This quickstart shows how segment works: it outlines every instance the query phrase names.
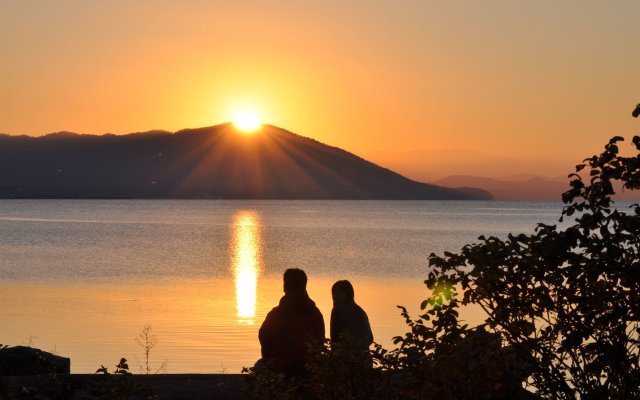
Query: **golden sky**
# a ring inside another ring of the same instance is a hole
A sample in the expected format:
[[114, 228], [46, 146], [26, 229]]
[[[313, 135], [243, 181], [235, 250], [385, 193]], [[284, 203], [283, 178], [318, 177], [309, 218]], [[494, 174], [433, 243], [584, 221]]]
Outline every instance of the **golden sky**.
[[628, 137], [640, 133], [640, 122], [629, 115], [640, 97], [640, 2], [634, 0], [602, 1], [494, 1], [301, 1], [121, 0], [99, 1], [73, 0], [0, 0], [0, 133], [38, 135], [63, 130], [85, 133], [126, 133], [156, 129], [175, 130], [226, 123], [239, 108], [256, 109], [264, 121], [364, 156], [382, 151], [401, 153], [408, 150], [464, 149], [474, 154], [573, 164], [594, 153], [615, 133]]

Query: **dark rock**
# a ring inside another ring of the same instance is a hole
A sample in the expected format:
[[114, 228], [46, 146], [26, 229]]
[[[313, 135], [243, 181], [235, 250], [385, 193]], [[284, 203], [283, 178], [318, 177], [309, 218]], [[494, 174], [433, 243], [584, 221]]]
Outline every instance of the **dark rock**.
[[0, 348], [0, 376], [19, 376], [23, 375], [56, 374], [70, 374], [70, 358], [61, 357], [38, 349], [25, 346], [17, 346], [13, 347], [8, 347]]

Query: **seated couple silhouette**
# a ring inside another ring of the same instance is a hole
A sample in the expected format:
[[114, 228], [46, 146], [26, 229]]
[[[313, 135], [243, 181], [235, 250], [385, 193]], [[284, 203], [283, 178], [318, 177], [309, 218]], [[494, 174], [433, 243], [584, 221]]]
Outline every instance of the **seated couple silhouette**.
[[[296, 268], [286, 270], [283, 277], [284, 283], [284, 295], [277, 306], [268, 313], [259, 331], [262, 358], [258, 363], [264, 363], [276, 372], [282, 373], [288, 376], [302, 376], [306, 374], [306, 367], [309, 345], [321, 346], [325, 337], [325, 326], [322, 314], [306, 291], [307, 277], [304, 271]], [[351, 340], [355, 347], [364, 351], [368, 351], [370, 344], [374, 341], [368, 318], [364, 310], [354, 302], [354, 288], [348, 280], [339, 280], [332, 286], [333, 308], [331, 314], [330, 336], [332, 341]]]

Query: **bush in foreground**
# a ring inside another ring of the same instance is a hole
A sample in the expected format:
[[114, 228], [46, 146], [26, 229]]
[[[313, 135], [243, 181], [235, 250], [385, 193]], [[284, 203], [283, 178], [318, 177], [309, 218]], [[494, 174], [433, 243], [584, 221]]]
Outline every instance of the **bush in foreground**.
[[[621, 157], [617, 143], [623, 138], [614, 136], [607, 144], [603, 153], [586, 159], [584, 164], [578, 165], [570, 183], [571, 187], [562, 197], [565, 204], [560, 221], [567, 220], [565, 226], [539, 224], [534, 234], [509, 235], [507, 240], [479, 237], [481, 243], [466, 246], [457, 254], [445, 253], [443, 258], [432, 254], [429, 259], [430, 271], [426, 284], [434, 293], [428, 305], [442, 309], [441, 315], [452, 314], [458, 302], [448, 300], [447, 288], [460, 287], [462, 298], [460, 305], [475, 304], [482, 306], [487, 315], [484, 327], [500, 335], [502, 339], [530, 369], [531, 373], [523, 383], [529, 391], [541, 398], [576, 399], [640, 398], [639, 332], [640, 306], [640, 205], [634, 204], [627, 213], [615, 207], [611, 197], [614, 193], [614, 184], [621, 183], [624, 191], [640, 188], [640, 154], [634, 157]], [[640, 151], [640, 136], [632, 139], [636, 150]]]

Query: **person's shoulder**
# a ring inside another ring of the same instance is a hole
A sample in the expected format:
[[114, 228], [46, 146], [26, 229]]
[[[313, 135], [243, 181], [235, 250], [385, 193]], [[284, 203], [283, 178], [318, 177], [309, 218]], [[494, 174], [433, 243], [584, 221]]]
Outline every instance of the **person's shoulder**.
[[368, 316], [366, 312], [363, 308], [356, 304], [355, 305], [355, 312], [360, 315], [360, 317], [364, 320], [368, 322]]
[[311, 311], [315, 314], [318, 315], [322, 316], [322, 314], [320, 310], [315, 303], [315, 302], [312, 301]]
[[266, 318], [271, 318], [275, 317], [281, 313], [282, 309], [280, 305], [274, 307], [267, 313]]
[[354, 303], [355, 307], [358, 311], [359, 312], [365, 316], [367, 316], [367, 314], [365, 310], [360, 306], [356, 303]]

